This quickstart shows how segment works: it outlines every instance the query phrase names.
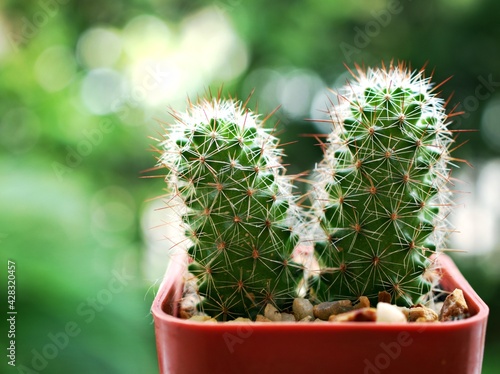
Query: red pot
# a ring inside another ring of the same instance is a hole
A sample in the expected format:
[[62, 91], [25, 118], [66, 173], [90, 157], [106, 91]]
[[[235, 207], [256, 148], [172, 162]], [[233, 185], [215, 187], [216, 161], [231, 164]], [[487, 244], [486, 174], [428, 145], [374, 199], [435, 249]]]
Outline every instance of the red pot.
[[215, 373], [274, 373], [361, 373], [365, 374], [392, 373], [402, 374], [413, 373], [443, 373], [464, 374], [481, 373], [488, 308], [467, 282], [448, 256], [440, 255], [439, 259], [443, 274], [441, 283], [445, 290], [462, 289], [472, 317], [460, 321], [437, 323], [375, 323], [371, 322], [321, 323], [211, 323], [193, 322], [176, 318], [178, 302], [182, 294], [182, 275], [186, 266], [183, 261], [172, 261], [161, 288], [152, 305], [155, 327], [160, 373], [186, 374]]

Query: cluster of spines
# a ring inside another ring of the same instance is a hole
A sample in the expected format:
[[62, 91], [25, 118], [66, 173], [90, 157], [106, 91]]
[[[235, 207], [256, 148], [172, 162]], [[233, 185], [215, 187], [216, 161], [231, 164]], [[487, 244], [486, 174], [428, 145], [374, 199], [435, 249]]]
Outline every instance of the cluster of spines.
[[379, 292], [386, 291], [392, 295], [392, 300], [401, 305], [413, 305], [431, 292], [432, 284], [428, 274], [433, 262], [428, 258], [442, 248], [448, 227], [446, 220], [449, 204], [449, 194], [446, 187], [449, 177], [449, 144], [453, 141], [448, 128], [444, 102], [436, 96], [432, 83], [421, 71], [411, 72], [404, 64], [394, 65], [364, 71], [359, 68], [354, 81], [346, 85], [338, 95], [339, 104], [331, 108], [330, 115], [334, 129], [329, 138], [323, 161], [315, 168], [318, 178], [314, 192], [314, 211], [320, 236], [315, 243], [315, 251], [321, 268], [312, 281], [311, 294], [322, 301], [366, 295], [375, 301]]
[[187, 251], [193, 262], [189, 266], [190, 275], [195, 277], [201, 301], [198, 309], [220, 320], [232, 319], [238, 317], [255, 317], [269, 302], [280, 309], [286, 309], [295, 297], [302, 274], [301, 267], [291, 261], [292, 252], [298, 243], [297, 226], [301, 219], [292, 191], [290, 179], [284, 175], [284, 168], [281, 163], [282, 151], [278, 146], [278, 141], [255, 115], [241, 102], [217, 97], [190, 103], [186, 113], [173, 112], [176, 121], [167, 130], [162, 146], [160, 164], [168, 170], [166, 179], [173, 201], [180, 200], [183, 206], [181, 218], [185, 227]]

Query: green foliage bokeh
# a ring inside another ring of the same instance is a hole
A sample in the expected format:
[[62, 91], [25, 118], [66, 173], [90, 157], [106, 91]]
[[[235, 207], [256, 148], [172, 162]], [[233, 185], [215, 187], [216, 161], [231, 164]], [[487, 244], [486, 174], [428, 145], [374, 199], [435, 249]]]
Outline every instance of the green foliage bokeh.
[[[256, 88], [249, 105], [266, 114], [282, 103], [270, 126], [279, 121], [277, 132], [285, 146], [290, 173], [310, 171], [322, 155], [314, 135], [326, 129], [304, 119], [321, 117], [323, 113], [294, 105], [307, 97], [310, 108], [316, 96], [320, 108], [326, 109], [328, 88], [343, 84], [347, 76], [343, 64], [379, 65], [381, 61], [407, 60], [417, 69], [426, 64], [437, 82], [453, 77], [442, 89], [445, 98], [454, 93], [449, 105], [467, 113], [457, 119], [453, 128], [479, 130], [484, 108], [499, 97], [500, 75], [500, 28], [497, 21], [500, 3], [496, 1], [447, 0], [307, 1], [222, 0], [213, 2], [173, 0], [96, 1], [41, 0], [36, 2], [7, 0], [0, 7], [0, 213], [1, 305], [7, 305], [6, 272], [8, 259], [16, 262], [17, 288], [17, 368], [10, 368], [3, 356], [0, 372], [21, 372], [20, 365], [45, 373], [153, 373], [157, 371], [154, 330], [149, 310], [160, 276], [152, 273], [147, 261], [149, 228], [142, 223], [153, 208], [147, 200], [163, 193], [162, 179], [146, 180], [138, 178], [156, 162], [148, 148], [160, 127], [154, 118], [169, 121], [168, 106], [181, 110], [187, 96], [194, 98], [224, 83], [224, 91], [245, 99]], [[466, 276], [489, 305], [493, 315], [500, 310], [498, 264], [500, 246], [496, 243], [484, 256], [454, 256]], [[478, 131], [459, 136], [470, 141], [454, 153], [479, 165], [499, 156], [498, 137], [492, 140]], [[492, 318], [488, 330], [484, 373], [493, 373], [500, 362], [498, 358], [500, 324]], [[127, 40], [111, 62], [98, 44], [114, 47], [113, 40]], [[68, 327], [74, 333], [54, 352], [48, 348]], [[167, 79], [165, 100], [151, 78]], [[142, 85], [156, 90], [135, 96], [134, 89]], [[6, 349], [6, 321], [0, 330], [3, 353]], [[135, 75], [145, 66], [150, 75], [142, 80]], [[97, 29], [107, 31], [92, 40], [88, 31]], [[151, 49], [146, 49], [146, 40], [153, 40]], [[160, 69], [171, 69], [170, 75]]]

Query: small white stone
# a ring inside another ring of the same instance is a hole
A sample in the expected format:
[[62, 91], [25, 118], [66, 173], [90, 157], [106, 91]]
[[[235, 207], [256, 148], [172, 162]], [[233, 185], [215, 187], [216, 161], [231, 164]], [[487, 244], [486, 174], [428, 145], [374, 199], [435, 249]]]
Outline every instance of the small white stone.
[[226, 323], [237, 323], [254, 322], [251, 319], [242, 317], [237, 317], [236, 319], [227, 321]]
[[281, 321], [284, 322], [294, 322], [296, 321], [294, 315], [289, 313], [281, 313]]
[[263, 315], [259, 314], [256, 317], [256, 322], [272, 322], [272, 321]]
[[216, 322], [218, 321], [214, 319], [209, 316], [205, 315], [196, 315], [189, 318], [190, 321], [203, 322]]
[[310, 316], [310, 315], [308, 315], [306, 316], [300, 320], [298, 321], [301, 322], [310, 322], [315, 318]]
[[408, 322], [406, 317], [399, 307], [383, 302], [379, 302], [377, 305], [377, 311], [376, 322], [384, 322], [395, 323]]
[[282, 315], [281, 317], [281, 313], [271, 304], [267, 304], [264, 311], [264, 316], [270, 320], [276, 322], [277, 322], [281, 321]]

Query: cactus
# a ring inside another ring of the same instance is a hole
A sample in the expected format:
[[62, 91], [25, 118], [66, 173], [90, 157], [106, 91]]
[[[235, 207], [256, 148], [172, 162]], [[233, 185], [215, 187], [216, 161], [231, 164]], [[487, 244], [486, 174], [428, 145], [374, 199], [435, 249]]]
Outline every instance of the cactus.
[[160, 164], [168, 170], [166, 178], [168, 189], [183, 206], [182, 220], [186, 231], [187, 250], [192, 262], [189, 266], [189, 274], [195, 278], [200, 298], [199, 310], [219, 320], [225, 320], [241, 317], [255, 317], [269, 302], [281, 310], [291, 305], [302, 276], [301, 267], [290, 260], [292, 253], [298, 242], [297, 225], [300, 219], [299, 210], [292, 195], [290, 179], [284, 175], [284, 167], [280, 162], [283, 152], [278, 147], [278, 140], [263, 126], [263, 122], [240, 101], [220, 99], [220, 94], [218, 98], [204, 99], [190, 104], [186, 113], [173, 112], [176, 122], [167, 128], [165, 138], [162, 142]]
[[433, 263], [429, 257], [442, 249], [448, 229], [446, 219], [450, 204], [446, 184], [449, 178], [451, 131], [447, 129], [448, 116], [445, 112], [445, 104], [435, 93], [436, 88], [424, 75], [423, 70], [412, 72], [403, 64], [395, 65], [365, 70], [357, 66], [357, 74], [353, 73], [355, 81], [347, 84], [338, 94], [339, 102], [329, 112], [334, 129], [329, 137], [323, 160], [316, 168], [318, 178], [314, 192], [314, 207], [319, 235], [314, 245], [319, 264], [319, 270], [312, 282], [311, 294], [321, 302], [341, 298], [354, 298], [364, 294], [376, 303], [379, 291], [391, 293], [392, 302], [407, 306], [423, 301], [432, 289], [433, 283], [430, 276]]

